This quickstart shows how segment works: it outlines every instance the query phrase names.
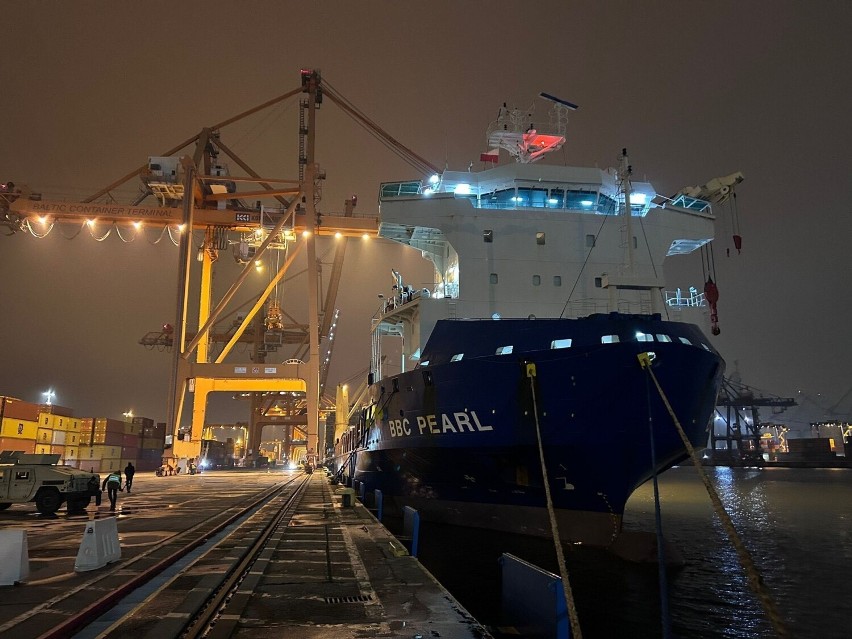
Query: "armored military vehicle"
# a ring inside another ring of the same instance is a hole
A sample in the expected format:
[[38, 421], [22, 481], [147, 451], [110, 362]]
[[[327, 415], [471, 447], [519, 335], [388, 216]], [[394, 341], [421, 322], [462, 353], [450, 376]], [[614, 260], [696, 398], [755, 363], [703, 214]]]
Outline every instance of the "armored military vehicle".
[[0, 511], [10, 507], [13, 503], [34, 502], [39, 513], [44, 514], [54, 514], [65, 501], [69, 512], [82, 511], [89, 505], [92, 496], [100, 493], [100, 476], [96, 474], [57, 464], [60, 458], [59, 454], [30, 454], [18, 452], [2, 451], [0, 455]]

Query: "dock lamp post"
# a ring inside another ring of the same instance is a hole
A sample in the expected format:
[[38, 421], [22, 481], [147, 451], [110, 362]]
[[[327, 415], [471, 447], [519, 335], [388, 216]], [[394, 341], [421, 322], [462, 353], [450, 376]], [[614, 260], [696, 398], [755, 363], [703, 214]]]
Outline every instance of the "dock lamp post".
[[123, 413], [126, 422], [132, 422], [133, 417], [133, 413], [132, 410], [130, 410]]
[[47, 391], [42, 393], [46, 398], [46, 405], [49, 405], [48, 406], [52, 405], [52, 400], [54, 396], [55, 398], [55, 393], [51, 388]]

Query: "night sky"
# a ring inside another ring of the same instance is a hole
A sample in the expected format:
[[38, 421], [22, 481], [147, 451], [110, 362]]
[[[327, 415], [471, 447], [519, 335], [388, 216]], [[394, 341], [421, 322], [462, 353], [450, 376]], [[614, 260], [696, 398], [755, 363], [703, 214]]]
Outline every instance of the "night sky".
[[[462, 171], [485, 150], [485, 130], [502, 102], [525, 109], [542, 90], [581, 105], [571, 118], [567, 145], [550, 162], [607, 168], [627, 146], [635, 174], [666, 194], [740, 170], [747, 178], [737, 191], [743, 254], [724, 255], [731, 244], [728, 230], [715, 247], [721, 335], [712, 340], [742, 380], [766, 393], [803, 398], [803, 405], [780, 418], [800, 429], [811, 419], [850, 418], [852, 378], [851, 297], [847, 266], [852, 225], [850, 96], [852, 3], [842, 1], [582, 2], [436, 2], [8, 2], [3, 5], [4, 32], [0, 72], [0, 180], [26, 184], [49, 199], [81, 200], [200, 130], [297, 87], [301, 66], [321, 69], [323, 79], [404, 144], [436, 165]], [[75, 408], [77, 415], [119, 417], [125, 410], [165, 421], [170, 355], [138, 346], [139, 337], [174, 319], [178, 249], [155, 231], [126, 244], [113, 234], [102, 243], [66, 224], [41, 241], [24, 233], [0, 237], [0, 393], [38, 402], [51, 386], [59, 404]], [[369, 362], [369, 320], [396, 267], [415, 286], [432, 272], [419, 257], [387, 242], [349, 243], [339, 299], [341, 318], [329, 382], [361, 381]], [[375, 212], [379, 182], [422, 178], [326, 100], [319, 114], [317, 159], [327, 173], [321, 209], [341, 212], [346, 196], [358, 194], [358, 213]], [[297, 100], [292, 100], [221, 131], [223, 140], [264, 177], [297, 178]], [[207, 417], [213, 422], [248, 418], [246, 404], [218, 397]], [[297, 315], [304, 306], [304, 274], [282, 287], [282, 305]], [[667, 276], [701, 283], [700, 260], [695, 255], [667, 266]], [[216, 282], [219, 295], [239, 271], [231, 255], [222, 254]], [[139, 187], [135, 181], [112, 195], [127, 203]], [[330, 264], [330, 239], [317, 248]], [[255, 292], [262, 289], [269, 274], [256, 276]]]

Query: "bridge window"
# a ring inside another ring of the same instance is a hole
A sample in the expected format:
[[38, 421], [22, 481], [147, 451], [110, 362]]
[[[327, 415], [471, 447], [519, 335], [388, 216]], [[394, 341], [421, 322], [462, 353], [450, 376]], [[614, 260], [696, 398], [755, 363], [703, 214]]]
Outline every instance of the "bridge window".
[[591, 234], [587, 234], [585, 237], [585, 241], [586, 247], [594, 247], [596, 243], [595, 236], [596, 235]]
[[672, 340], [670, 336], [663, 334], [656, 334], [656, 337], [657, 341], [662, 342], [672, 342]]
[[594, 286], [597, 288], [602, 288], [602, 278], [600, 277], [595, 277], [594, 280]]
[[617, 343], [620, 341], [618, 335], [605, 335], [601, 337], [601, 344]]
[[565, 193], [564, 189], [551, 189], [547, 202], [548, 208], [554, 208], [559, 209], [563, 208]]
[[493, 241], [493, 230], [489, 229], [487, 229], [483, 231], [483, 241], [487, 243], [492, 243]]
[[513, 352], [513, 348], [512, 344], [507, 346], [502, 346], [497, 348], [495, 354], [498, 355], [510, 354]]
[[652, 334], [647, 334], [637, 331], [636, 334], [636, 341], [641, 342], [653, 342], [654, 338]]
[[557, 275], [553, 277], [553, 285], [557, 287], [559, 287], [562, 285], [562, 281], [561, 276]]
[[557, 339], [552, 341], [550, 345], [551, 349], [555, 349], [570, 348], [572, 344], [572, 338], [564, 338], [562, 339]]
[[537, 232], [536, 235], [536, 243], [539, 245], [544, 245], [545, 243], [545, 233], [543, 232]]
[[451, 357], [450, 361], [453, 362], [459, 361], [463, 359], [464, 355], [463, 353], [458, 353], [460, 354], [456, 354]]
[[497, 284], [498, 282], [498, 275], [495, 273], [491, 273], [490, 276], [490, 283], [493, 284]]
[[421, 361], [420, 364], [421, 367], [425, 367], [429, 365], [430, 364], [430, 360], [423, 360], [425, 361]]
[[598, 199], [598, 195], [596, 191], [582, 190], [571, 190], [566, 193], [565, 205], [567, 209], [576, 210], [582, 210], [589, 211], [594, 210]]
[[679, 340], [683, 343], [687, 345], [692, 345], [691, 341], [688, 338], [684, 337], [679, 337]]
[[546, 189], [528, 188], [519, 188], [517, 191], [517, 198], [515, 202], [517, 206], [527, 207], [544, 208], [547, 204], [548, 194]]
[[539, 274], [534, 274], [532, 277], [532, 282], [534, 286], [539, 286], [541, 282], [541, 278]]

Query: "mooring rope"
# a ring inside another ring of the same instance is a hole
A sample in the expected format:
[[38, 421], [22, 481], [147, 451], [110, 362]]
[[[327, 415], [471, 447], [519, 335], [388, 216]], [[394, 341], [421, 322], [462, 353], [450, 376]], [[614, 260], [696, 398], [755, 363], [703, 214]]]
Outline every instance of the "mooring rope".
[[664, 540], [662, 528], [661, 506], [658, 482], [658, 477], [656, 455], [656, 447], [654, 434], [653, 413], [651, 409], [650, 380], [646, 377], [646, 396], [648, 411], [648, 421], [650, 444], [650, 452], [653, 474], [653, 488], [655, 508], [655, 521], [658, 567], [658, 571], [661, 605], [660, 611], [663, 637], [669, 639], [672, 635], [671, 622], [669, 608], [669, 597], [666, 567]]
[[545, 491], [547, 507], [563, 587], [563, 591], [571, 628], [571, 635], [573, 639], [582, 639], [582, 633], [570, 583], [568, 571], [563, 552], [550, 490], [543, 450], [535, 389], [536, 365], [531, 362], [525, 362], [525, 372], [530, 381], [533, 406], [533, 413], [535, 421], [538, 449]]
[[649, 373], [686, 449], [704, 484], [713, 505], [714, 510], [726, 531], [730, 541], [736, 550], [741, 566], [745, 572], [749, 586], [760, 601], [769, 620], [778, 636], [784, 638], [792, 636], [786, 627], [785, 623], [776, 606], [750, 554], [740, 538], [713, 485], [705, 472], [691, 443], [685, 433], [651, 367], [651, 358], [648, 353], [639, 353], [638, 358], [641, 366]]

